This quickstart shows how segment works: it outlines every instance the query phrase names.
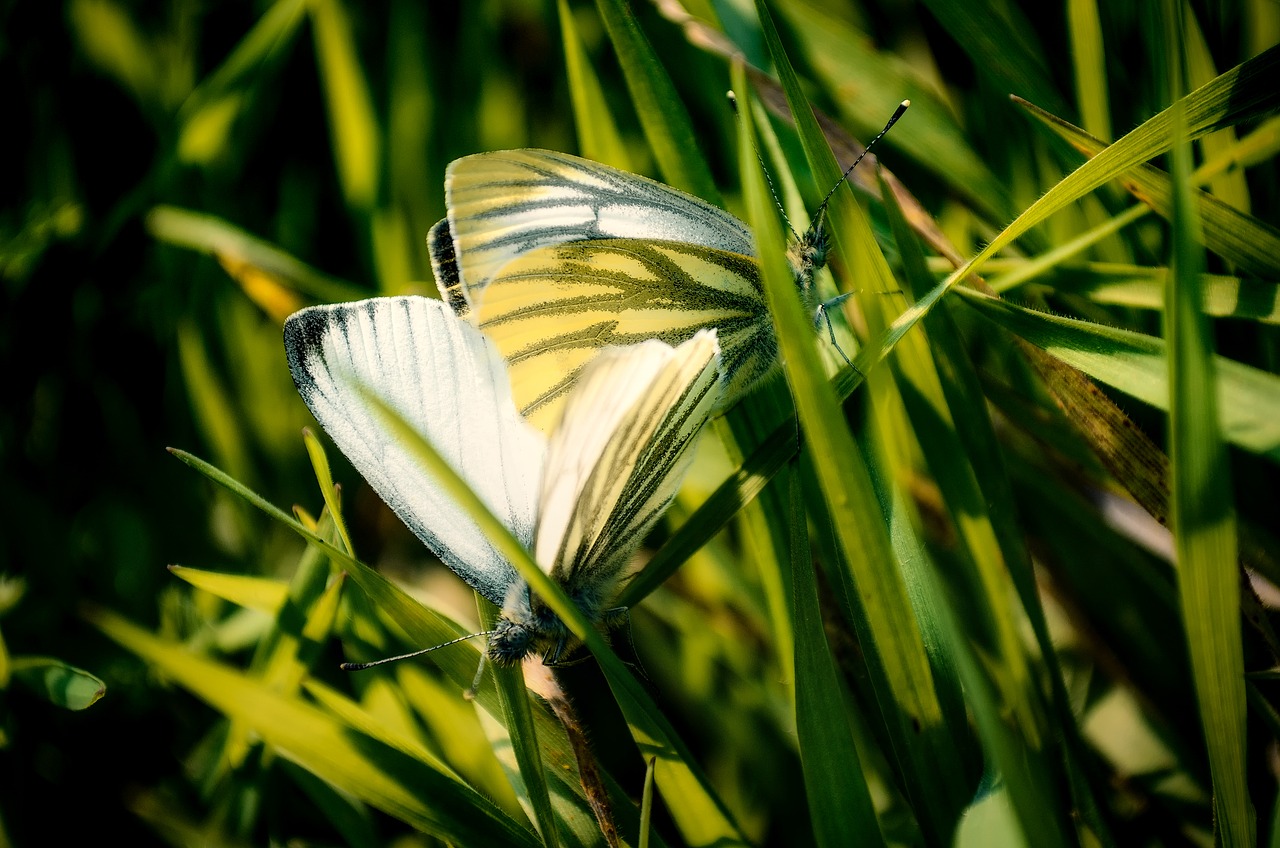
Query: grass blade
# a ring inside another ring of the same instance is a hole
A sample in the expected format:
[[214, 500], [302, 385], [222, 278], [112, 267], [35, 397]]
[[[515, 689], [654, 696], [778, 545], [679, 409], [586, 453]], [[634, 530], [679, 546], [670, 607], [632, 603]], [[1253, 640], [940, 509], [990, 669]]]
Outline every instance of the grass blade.
[[[1173, 250], [1167, 308], [1170, 451], [1172, 466], [1172, 515], [1183, 619], [1187, 630], [1192, 674], [1208, 749], [1213, 785], [1215, 834], [1227, 848], [1255, 845], [1256, 822], [1245, 779], [1246, 713], [1236, 527], [1228, 461], [1219, 414], [1218, 376], [1208, 322], [1200, 310], [1199, 276], [1204, 265], [1191, 186], [1190, 142], [1178, 139], [1172, 149], [1173, 200], [1172, 229]], [[1179, 133], [1183, 113], [1178, 109], [1173, 118], [1175, 138]], [[1175, 31], [1181, 15], [1172, 14], [1170, 27]], [[1171, 58], [1176, 81], [1179, 57]]]

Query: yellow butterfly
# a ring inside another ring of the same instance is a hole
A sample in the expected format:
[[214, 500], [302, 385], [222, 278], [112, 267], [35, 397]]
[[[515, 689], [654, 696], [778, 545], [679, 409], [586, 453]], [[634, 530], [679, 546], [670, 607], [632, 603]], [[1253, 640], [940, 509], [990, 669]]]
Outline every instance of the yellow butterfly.
[[[657, 338], [676, 346], [706, 326], [717, 328], [724, 373], [723, 408], [731, 405], [767, 374], [777, 361], [778, 349], [761, 285], [751, 230], [738, 218], [700, 199], [650, 179], [567, 154], [534, 148], [475, 154], [453, 161], [445, 174], [447, 217], [433, 226], [428, 239], [439, 292], [457, 314], [484, 330], [509, 364], [515, 405], [532, 424], [545, 431], [554, 425], [567, 392], [599, 349]], [[825, 200], [812, 227], [792, 244], [789, 255], [802, 297], [814, 315], [820, 315], [813, 275], [825, 263], [828, 243], [822, 226]], [[905, 103], [871, 144], [882, 136], [907, 107]]]

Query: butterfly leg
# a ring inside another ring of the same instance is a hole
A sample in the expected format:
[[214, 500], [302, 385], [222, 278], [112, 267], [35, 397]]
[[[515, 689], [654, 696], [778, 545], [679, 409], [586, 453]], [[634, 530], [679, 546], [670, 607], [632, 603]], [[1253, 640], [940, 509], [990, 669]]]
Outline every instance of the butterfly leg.
[[650, 680], [641, 662], [634, 639], [628, 607], [617, 607], [603, 611], [602, 620], [608, 630], [624, 630], [631, 654], [635, 659], [634, 663], [623, 661], [627, 665], [633, 667], [643, 679]]
[[830, 314], [831, 310], [839, 305], [852, 296], [853, 292], [847, 292], [836, 296], [818, 306], [815, 315], [814, 321], [815, 329], [825, 323], [830, 343], [845, 362], [860, 377], [865, 377], [845, 353], [836, 340]]

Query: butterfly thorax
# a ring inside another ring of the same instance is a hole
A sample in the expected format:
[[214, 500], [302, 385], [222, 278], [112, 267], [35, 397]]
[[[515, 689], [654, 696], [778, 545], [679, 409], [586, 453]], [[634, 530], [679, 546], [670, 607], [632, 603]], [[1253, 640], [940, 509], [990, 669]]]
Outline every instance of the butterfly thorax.
[[821, 212], [812, 226], [802, 235], [792, 240], [788, 246], [787, 258], [803, 298], [807, 305], [816, 300], [814, 277], [817, 271], [826, 265], [830, 242], [823, 226]]
[[508, 591], [501, 615], [490, 638], [487, 651], [489, 657], [495, 664], [506, 666], [518, 664], [531, 654], [541, 655], [545, 662], [552, 665], [562, 659], [574, 638], [562, 621], [548, 606], [532, 596], [527, 584], [522, 580], [514, 583]]

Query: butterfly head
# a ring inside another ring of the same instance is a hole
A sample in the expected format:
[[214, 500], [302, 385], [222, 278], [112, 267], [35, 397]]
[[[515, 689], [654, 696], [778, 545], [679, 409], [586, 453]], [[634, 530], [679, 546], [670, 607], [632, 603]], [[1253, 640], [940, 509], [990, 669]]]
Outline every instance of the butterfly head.
[[825, 226], [825, 207], [819, 211], [809, 229], [802, 235], [792, 240], [787, 252], [788, 260], [802, 293], [807, 294], [812, 290], [814, 277], [817, 271], [826, 265], [830, 242]]
[[533, 603], [529, 588], [523, 581], [518, 581], [509, 588], [501, 616], [496, 623], [488, 644], [487, 654], [494, 663], [501, 666], [509, 666], [521, 663], [529, 654], [537, 653], [553, 663], [560, 658], [569, 639], [569, 632], [557, 616], [545, 605]]

